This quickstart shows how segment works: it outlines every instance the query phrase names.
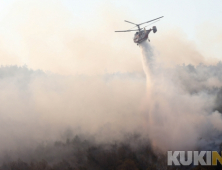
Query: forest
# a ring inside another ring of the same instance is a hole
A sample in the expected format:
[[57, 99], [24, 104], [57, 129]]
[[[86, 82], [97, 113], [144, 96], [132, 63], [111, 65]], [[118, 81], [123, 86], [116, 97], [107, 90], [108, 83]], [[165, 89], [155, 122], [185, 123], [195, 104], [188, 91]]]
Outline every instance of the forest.
[[99, 144], [92, 140], [81, 139], [80, 137], [76, 136], [72, 139], [68, 139], [64, 142], [59, 141], [55, 142], [51, 145], [43, 145], [39, 146], [34, 150], [28, 152], [30, 153], [21, 154], [21, 158], [19, 158], [15, 161], [11, 160], [10, 156], [5, 156], [4, 159], [5, 159], [0, 168], [0, 170], [183, 170], [187, 169], [196, 170], [218, 170], [222, 169], [220, 166], [215, 167], [211, 166], [191, 166], [187, 167], [169, 166], [166, 165], [167, 158], [166, 155], [161, 152], [157, 152], [153, 150], [149, 143], [147, 143], [139, 138], [138, 136], [129, 137], [127, 142]]

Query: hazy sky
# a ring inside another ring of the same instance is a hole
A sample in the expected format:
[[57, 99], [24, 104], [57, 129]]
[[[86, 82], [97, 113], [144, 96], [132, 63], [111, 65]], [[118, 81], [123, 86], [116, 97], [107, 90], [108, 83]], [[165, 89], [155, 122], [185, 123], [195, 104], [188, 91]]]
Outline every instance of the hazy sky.
[[[127, 13], [129, 17], [125, 18], [119, 18], [119, 22], [122, 22], [124, 19], [136, 22], [142, 22], [161, 16], [166, 17], [161, 21], [164, 26], [179, 27], [183, 29], [189, 36], [189, 37], [194, 38], [197, 26], [205, 22], [211, 22], [215, 24], [222, 26], [222, 2], [219, 0], [212, 0], [214, 1], [206, 0], [179, 0], [181, 1], [175, 0], [154, 0], [156, 1], [148, 0], [133, 0], [129, 1], [125, 0], [114, 0], [110, 1], [106, 0], [99, 0], [91, 1], [87, 0], [83, 1], [64, 0], [63, 2], [69, 9], [75, 15], [79, 15], [77, 16], [82, 17], [84, 23], [85, 16], [90, 18], [96, 16], [96, 12], [100, 6], [107, 4], [111, 4], [117, 8], [119, 12]], [[130, 18], [133, 16], [135, 18]]]
[[[139, 58], [140, 50], [132, 41], [133, 33], [114, 33], [115, 30], [122, 30], [129, 29], [134, 26], [122, 21], [127, 20], [137, 23], [147, 21], [157, 17], [164, 16], [160, 22], [155, 23], [159, 32], [150, 35], [151, 43], [163, 54], [159, 46], [163, 47], [163, 38], [169, 41], [164, 43], [171, 44], [170, 48], [179, 49], [175, 45], [186, 42], [184, 47], [195, 44], [192, 48], [199, 50], [204, 57], [212, 57], [221, 59], [222, 48], [222, 2], [218, 0], [211, 1], [203, 0], [170, 0], [160, 1], [140, 0], [122, 1], [114, 0], [110, 1], [104, 0], [85, 1], [75, 0], [10, 0], [6, 1], [0, 0], [0, 54], [1, 52], [0, 63], [3, 65], [27, 65], [31, 68], [65, 74], [93, 72], [97, 73], [106, 72], [123, 72], [142, 71], [141, 63]], [[182, 42], [171, 42], [172, 36], [176, 36]], [[176, 64], [184, 63], [189, 64], [189, 62], [182, 61]]]
[[[106, 10], [105, 5], [112, 5], [117, 8], [118, 12], [129, 14], [127, 18], [119, 18], [118, 22], [122, 22], [124, 19], [131, 20], [135, 22], [142, 22], [161, 16], [165, 17], [163, 21], [161, 21], [164, 26], [178, 27], [182, 28], [184, 32], [188, 34], [190, 38], [194, 38], [196, 33], [196, 27], [205, 22], [211, 22], [221, 27], [222, 25], [222, 2], [219, 0], [179, 0], [181, 1], [173, 0], [157, 0], [153, 1], [149, 0], [133, 0], [129, 1], [125, 0], [118, 1], [120, 0], [93, 0], [95, 1], [86, 0], [82, 1], [78, 0], [65, 0], [61, 1], [74, 16], [81, 18], [81, 22], [84, 23], [89, 20], [95, 20], [98, 14], [97, 11], [104, 7], [104, 10]], [[0, 14], [0, 18], [4, 18], [5, 13], [9, 8], [12, 3], [20, 0], [0, 0], [0, 8], [1, 12]], [[54, 2], [51, 0], [45, 0], [46, 7], [49, 3]], [[133, 16], [135, 18], [130, 18]], [[89, 27], [92, 25], [88, 25]], [[115, 15], [115, 13], [112, 14]]]

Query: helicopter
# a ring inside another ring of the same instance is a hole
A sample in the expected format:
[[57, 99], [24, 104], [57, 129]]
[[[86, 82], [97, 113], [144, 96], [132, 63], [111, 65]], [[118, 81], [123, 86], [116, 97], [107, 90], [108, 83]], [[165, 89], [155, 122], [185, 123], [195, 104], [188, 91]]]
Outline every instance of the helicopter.
[[[152, 30], [154, 34], [155, 32], [156, 34], [157, 30], [156, 26], [153, 26], [151, 29], [147, 30], [144, 28], [146, 27], [150, 25], [150, 24], [146, 26], [142, 28], [140, 28], [140, 26], [147, 23], [152, 22], [153, 22], [153, 23], [150, 23], [153, 24], [155, 22], [152, 21], [158, 22], [156, 21], [160, 21], [158, 20], [164, 16], [162, 16], [160, 17], [143, 23], [137, 24], [136, 24], [132, 22], [124, 20], [126, 21], [124, 22], [128, 22], [128, 23], [136, 25], [136, 26], [128, 30], [118, 31], [114, 31], [117, 32], [126, 32], [137, 31], [134, 36], [134, 43], [137, 43], [137, 45], [144, 41], [148, 39], [150, 41], [148, 38], [149, 33], [150, 33]], [[139, 29], [134, 30], [130, 30], [134, 28], [136, 27]]]

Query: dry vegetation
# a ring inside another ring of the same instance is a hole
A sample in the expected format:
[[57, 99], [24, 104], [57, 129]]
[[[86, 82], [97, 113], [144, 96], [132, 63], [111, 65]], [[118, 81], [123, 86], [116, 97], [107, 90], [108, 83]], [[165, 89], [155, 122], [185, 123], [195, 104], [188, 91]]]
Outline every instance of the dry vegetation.
[[[51, 145], [37, 147], [34, 152], [30, 153], [30, 157], [31, 161], [25, 161], [20, 158], [16, 161], [5, 161], [1, 166], [0, 170], [182, 170], [186, 169], [201, 170], [211, 170], [222, 169], [219, 167], [203, 167], [199, 166], [195, 167], [174, 167], [166, 166], [167, 157], [159, 153], [158, 154], [153, 151], [149, 144], [141, 144], [144, 142], [137, 140], [135, 136], [129, 140], [133, 142], [128, 142], [109, 144], [96, 144], [89, 140], [82, 140], [77, 136], [71, 140], [67, 139], [66, 142], [55, 142], [52, 147]], [[138, 145], [140, 142], [140, 146], [135, 146], [135, 142], [136, 140]]]

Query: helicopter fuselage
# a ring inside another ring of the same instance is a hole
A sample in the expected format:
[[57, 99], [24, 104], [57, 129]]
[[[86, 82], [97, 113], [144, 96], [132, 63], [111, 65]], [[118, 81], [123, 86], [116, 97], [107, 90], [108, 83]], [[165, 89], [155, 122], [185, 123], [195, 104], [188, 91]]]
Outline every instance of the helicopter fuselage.
[[140, 30], [140, 31], [135, 33], [134, 37], [133, 41], [134, 39], [134, 42], [138, 44], [148, 39], [148, 36], [151, 30], [152, 29], [148, 30]]

